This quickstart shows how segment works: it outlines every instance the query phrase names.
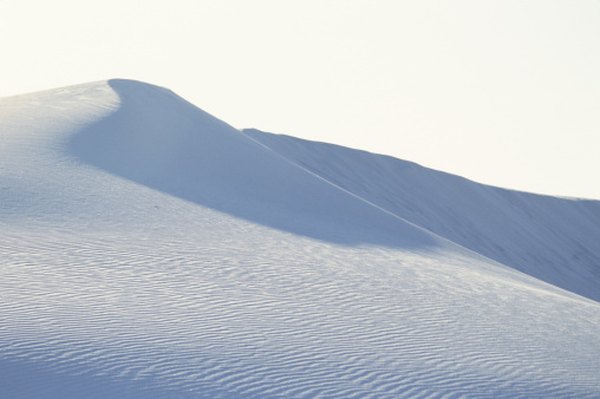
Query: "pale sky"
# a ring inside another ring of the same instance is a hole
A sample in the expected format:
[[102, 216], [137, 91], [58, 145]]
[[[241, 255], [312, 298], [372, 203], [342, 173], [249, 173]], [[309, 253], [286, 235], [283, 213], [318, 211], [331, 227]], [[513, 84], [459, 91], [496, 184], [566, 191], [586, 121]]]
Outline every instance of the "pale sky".
[[131, 78], [167, 87], [198, 106], [238, 128], [251, 127], [388, 154], [486, 183], [533, 192], [600, 199], [600, 0], [470, 0], [435, 1], [367, 0], [259, 0], [171, 1], [0, 0], [0, 97], [109, 78]]

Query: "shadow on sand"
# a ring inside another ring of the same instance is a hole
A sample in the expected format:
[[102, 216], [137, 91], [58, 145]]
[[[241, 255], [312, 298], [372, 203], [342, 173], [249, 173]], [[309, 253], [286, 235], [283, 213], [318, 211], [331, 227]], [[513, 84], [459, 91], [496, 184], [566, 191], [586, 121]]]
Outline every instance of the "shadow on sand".
[[108, 83], [120, 98], [120, 107], [110, 115], [78, 132], [68, 144], [68, 151], [79, 159], [114, 175], [119, 176], [182, 199], [276, 229], [324, 241], [345, 245], [374, 245], [401, 248], [416, 248], [439, 245], [438, 239], [424, 231], [332, 185], [328, 182], [290, 162], [231, 127], [163, 88], [128, 80], [112, 80]]

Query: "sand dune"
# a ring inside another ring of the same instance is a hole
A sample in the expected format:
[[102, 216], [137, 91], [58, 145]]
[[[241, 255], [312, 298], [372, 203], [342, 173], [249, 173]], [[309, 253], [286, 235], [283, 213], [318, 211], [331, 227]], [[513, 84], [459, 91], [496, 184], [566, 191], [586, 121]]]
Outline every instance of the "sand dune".
[[[188, 103], [167, 90], [139, 82], [111, 80], [2, 99], [0, 107], [0, 398], [242, 398], [599, 397], [600, 304], [594, 299], [595, 280], [578, 274], [593, 270], [595, 224], [582, 219], [598, 217], [595, 201], [562, 205], [564, 200], [513, 193], [524, 212], [550, 213], [569, 226], [548, 222], [548, 249], [529, 219], [518, 220], [512, 197], [482, 203], [482, 193], [502, 197], [502, 192], [442, 175], [445, 186], [435, 187], [430, 180], [436, 174], [396, 160], [383, 161], [373, 154], [364, 159], [354, 151], [291, 140], [288, 149], [275, 138], [255, 132], [249, 137]], [[508, 223], [523, 223], [523, 239], [509, 239], [513, 230], [496, 220], [481, 234], [486, 209], [491, 206], [504, 208]], [[485, 250], [495, 240], [506, 249], [539, 257], [539, 262], [516, 263]], [[479, 205], [473, 212], [434, 212], [460, 203], [461, 195]], [[565, 263], [575, 245], [567, 237], [590, 251], [582, 261]], [[546, 258], [556, 261], [550, 277], [537, 273]], [[390, 162], [391, 170], [383, 174], [373, 163]], [[404, 166], [417, 169], [414, 173], [395, 173]], [[463, 242], [455, 237], [472, 232]], [[481, 236], [481, 246], [471, 245]], [[456, 196], [446, 194], [455, 186]]]

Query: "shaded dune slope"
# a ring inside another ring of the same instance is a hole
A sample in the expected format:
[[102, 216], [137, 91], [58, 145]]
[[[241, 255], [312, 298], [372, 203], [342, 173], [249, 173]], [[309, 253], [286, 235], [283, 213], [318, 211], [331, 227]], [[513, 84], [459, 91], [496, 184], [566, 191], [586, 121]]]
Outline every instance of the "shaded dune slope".
[[414, 248], [438, 245], [440, 240], [386, 212], [379, 209], [313, 175], [244, 136], [232, 127], [208, 114], [165, 89], [135, 81], [113, 80], [107, 82], [119, 98], [119, 106], [116, 111], [79, 131], [74, 133], [68, 145], [68, 152], [83, 161], [113, 174], [192, 202], [274, 228], [322, 240], [348, 244], [371, 244]]

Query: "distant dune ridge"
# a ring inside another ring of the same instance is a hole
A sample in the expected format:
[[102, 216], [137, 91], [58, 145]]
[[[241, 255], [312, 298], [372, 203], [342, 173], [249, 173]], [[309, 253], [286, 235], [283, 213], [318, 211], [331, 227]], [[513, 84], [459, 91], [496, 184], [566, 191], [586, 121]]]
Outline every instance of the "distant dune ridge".
[[241, 132], [201, 110], [166, 89], [136, 81], [114, 79], [0, 99], [0, 398], [317, 398], [600, 397], [600, 201], [549, 197], [488, 186], [387, 156], [248, 129]]
[[600, 302], [600, 201], [554, 197], [527, 193], [484, 185], [456, 176], [422, 167], [416, 164], [391, 157], [324, 143], [312, 142], [288, 136], [265, 133], [254, 129], [246, 129], [245, 133], [287, 158], [331, 182], [403, 218], [469, 249], [542, 280]]

